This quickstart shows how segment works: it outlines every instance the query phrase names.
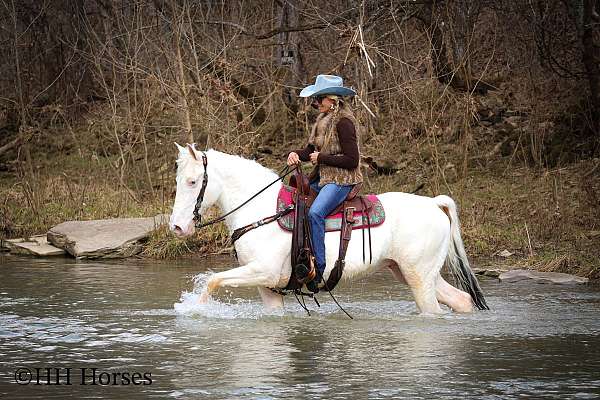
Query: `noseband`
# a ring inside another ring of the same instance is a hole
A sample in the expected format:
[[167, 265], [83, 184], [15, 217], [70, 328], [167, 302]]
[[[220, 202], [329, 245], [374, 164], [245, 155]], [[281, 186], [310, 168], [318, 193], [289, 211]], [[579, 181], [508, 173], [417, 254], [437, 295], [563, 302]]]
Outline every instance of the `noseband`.
[[202, 161], [204, 169], [203, 180], [202, 184], [201, 189], [197, 198], [195, 206], [193, 213], [194, 216], [195, 226], [198, 230], [201, 226], [201, 219], [202, 217], [199, 212], [203, 201], [206, 189], [208, 183], [207, 164], [208, 163], [206, 155], [204, 152], [201, 152], [202, 156]]

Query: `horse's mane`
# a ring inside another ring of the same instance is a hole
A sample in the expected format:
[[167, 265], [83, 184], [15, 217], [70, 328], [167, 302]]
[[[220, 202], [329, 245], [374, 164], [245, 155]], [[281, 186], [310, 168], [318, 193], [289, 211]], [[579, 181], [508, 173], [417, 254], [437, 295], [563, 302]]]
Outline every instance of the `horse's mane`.
[[[273, 179], [277, 177], [276, 173], [272, 170], [260, 164], [254, 160], [244, 158], [240, 156], [230, 154], [211, 149], [210, 149], [205, 152], [207, 156], [209, 165], [211, 165], [211, 159], [215, 159], [222, 162], [220, 166], [221, 171], [225, 172], [223, 167], [226, 167], [226, 170], [237, 171], [243, 171], [256, 179], [256, 178]], [[192, 161], [193, 159], [192, 155], [187, 151], [183, 152], [180, 152], [177, 161], [178, 168], [177, 172], [178, 176], [188, 162]], [[197, 160], [201, 160], [201, 152], [196, 149], [194, 144], [192, 144]]]

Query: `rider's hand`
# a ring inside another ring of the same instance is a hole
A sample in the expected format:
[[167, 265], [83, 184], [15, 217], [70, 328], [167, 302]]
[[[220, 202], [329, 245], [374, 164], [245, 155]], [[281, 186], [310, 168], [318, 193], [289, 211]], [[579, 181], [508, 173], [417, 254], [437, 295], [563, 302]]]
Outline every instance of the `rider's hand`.
[[287, 164], [289, 166], [294, 166], [300, 162], [300, 160], [298, 155], [296, 152], [292, 152], [288, 155]]
[[317, 164], [318, 160], [319, 152], [315, 152], [317, 151], [314, 152], [310, 154], [310, 159], [312, 163], [313, 164]]

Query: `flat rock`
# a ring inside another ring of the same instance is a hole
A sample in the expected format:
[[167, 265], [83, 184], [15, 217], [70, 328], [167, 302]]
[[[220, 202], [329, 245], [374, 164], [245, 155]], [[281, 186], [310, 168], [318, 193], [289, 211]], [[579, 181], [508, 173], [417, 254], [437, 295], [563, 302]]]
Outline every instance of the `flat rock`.
[[11, 253], [16, 254], [40, 256], [54, 256], [67, 254], [64, 250], [51, 245], [47, 241], [46, 235], [36, 235], [38, 236], [33, 236], [26, 239], [22, 238], [18, 239], [11, 239], [3, 240], [3, 244]]
[[500, 251], [502, 252], [497, 253], [498, 256], [506, 258], [511, 256], [515, 254], [509, 251], [505, 249], [506, 250]]
[[504, 272], [506, 271], [497, 269], [479, 268], [472, 268], [474, 273], [478, 275], [489, 277], [497, 278]]
[[160, 225], [168, 222], [168, 215], [158, 215], [154, 217], [142, 218], [122, 218], [86, 221], [70, 221], [62, 223], [50, 229], [47, 234], [47, 240], [55, 246], [63, 249], [76, 258], [119, 258], [128, 257], [139, 253], [142, 249], [142, 241], [148, 237], [150, 232]]
[[549, 272], [544, 272], [528, 270], [510, 270], [499, 275], [499, 280], [502, 282], [516, 282], [526, 280], [531, 280], [537, 283], [564, 284], [587, 284], [590, 279], [565, 273]]

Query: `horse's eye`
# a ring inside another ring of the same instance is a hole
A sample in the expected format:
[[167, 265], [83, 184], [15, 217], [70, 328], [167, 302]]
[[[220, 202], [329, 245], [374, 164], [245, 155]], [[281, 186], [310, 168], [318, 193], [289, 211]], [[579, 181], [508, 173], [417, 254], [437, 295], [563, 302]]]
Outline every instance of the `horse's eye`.
[[194, 186], [196, 183], [195, 179], [194, 181], [193, 179], [191, 182], [190, 180], [190, 185]]
[[174, 171], [177, 172], [178, 166], [177, 162], [175, 162], [174, 165]]

